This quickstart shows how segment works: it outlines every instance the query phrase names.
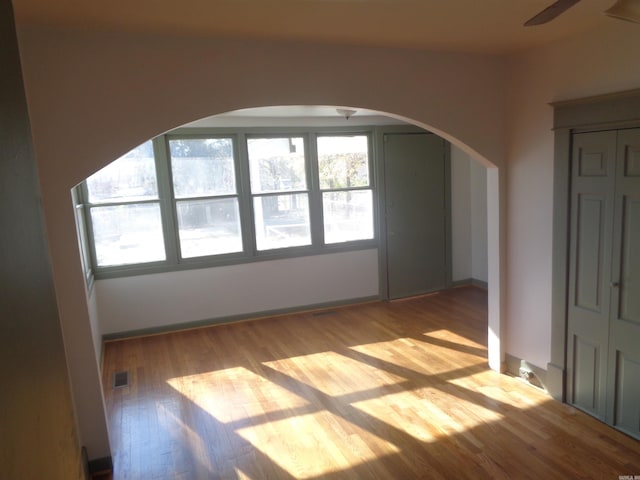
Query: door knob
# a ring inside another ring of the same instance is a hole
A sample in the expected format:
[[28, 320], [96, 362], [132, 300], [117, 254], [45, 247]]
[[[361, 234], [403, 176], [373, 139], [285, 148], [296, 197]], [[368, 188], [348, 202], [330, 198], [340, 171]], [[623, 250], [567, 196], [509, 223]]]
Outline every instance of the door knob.
[[610, 285], [610, 287], [617, 288], [621, 285], [620, 284], [619, 282], [611, 282]]

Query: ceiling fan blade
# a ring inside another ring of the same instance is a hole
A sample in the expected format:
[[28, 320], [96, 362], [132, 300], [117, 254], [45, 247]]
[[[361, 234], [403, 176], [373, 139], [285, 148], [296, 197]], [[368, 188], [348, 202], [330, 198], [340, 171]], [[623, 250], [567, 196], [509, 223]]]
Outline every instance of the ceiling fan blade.
[[580, 1], [581, 0], [558, 0], [527, 21], [523, 26], [533, 26], [547, 23], [554, 19], [561, 14]]

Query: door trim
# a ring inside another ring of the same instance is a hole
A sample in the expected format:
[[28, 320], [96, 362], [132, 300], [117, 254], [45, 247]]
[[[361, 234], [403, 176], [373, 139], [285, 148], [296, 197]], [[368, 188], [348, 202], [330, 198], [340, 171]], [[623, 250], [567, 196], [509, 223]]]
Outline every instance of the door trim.
[[569, 258], [569, 222], [571, 207], [570, 197], [572, 134], [582, 132], [640, 127], [640, 89], [599, 96], [556, 102], [551, 104], [554, 109], [554, 196], [552, 268], [551, 341], [551, 360], [547, 366], [548, 376], [547, 390], [554, 399], [566, 402], [567, 384], [566, 372], [567, 366], [567, 325]]

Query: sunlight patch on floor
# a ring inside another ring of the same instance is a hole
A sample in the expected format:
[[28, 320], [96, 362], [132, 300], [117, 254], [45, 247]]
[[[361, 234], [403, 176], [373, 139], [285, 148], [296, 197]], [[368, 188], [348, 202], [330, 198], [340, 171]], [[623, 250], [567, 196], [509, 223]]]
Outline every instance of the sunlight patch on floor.
[[[395, 445], [369, 432], [338, 416], [326, 411], [320, 411], [313, 414], [284, 419], [276, 422], [239, 429], [237, 433], [295, 478], [317, 478], [335, 471], [346, 470], [367, 461], [374, 460], [380, 456], [400, 452]], [[327, 471], [327, 466], [331, 466], [331, 470]]]
[[[335, 396], [345, 395], [395, 384], [404, 381], [404, 378], [363, 362], [332, 351], [327, 351], [298, 357], [293, 357], [275, 362], [263, 362], [264, 365], [286, 374], [298, 381], [310, 385], [309, 379], [313, 379], [312, 386], [328, 395]], [[353, 377], [353, 372], [358, 372], [357, 378]]]
[[[459, 352], [446, 348], [433, 345], [409, 338], [400, 338], [395, 340], [351, 346], [350, 349], [371, 357], [371, 361], [379, 360], [395, 365], [407, 371], [407, 376], [424, 375], [434, 376], [451, 371], [451, 364], [450, 357], [462, 358]], [[467, 356], [470, 361], [469, 366], [479, 366], [478, 359], [472, 356]]]
[[288, 409], [303, 407], [309, 404], [305, 399], [251, 371], [243, 367], [236, 367], [228, 369], [169, 379], [167, 383], [183, 395], [191, 400], [218, 420], [224, 423], [246, 419]]
[[356, 403], [352, 405], [369, 415], [387, 423], [397, 429], [405, 432], [420, 441], [427, 442], [437, 441], [441, 437], [464, 432], [485, 423], [502, 419], [501, 415], [489, 409], [482, 409], [479, 416], [478, 405], [464, 400], [457, 396], [443, 392], [440, 388], [423, 388], [412, 392], [411, 396], [404, 392], [387, 395]]
[[519, 409], [525, 409], [537, 406], [548, 401], [550, 397], [546, 392], [523, 382], [519, 379], [489, 370], [488, 371], [476, 374], [468, 379], [453, 379], [449, 382], [454, 385], [463, 385], [467, 388], [471, 388], [479, 394], [496, 402], [501, 402], [506, 403]]

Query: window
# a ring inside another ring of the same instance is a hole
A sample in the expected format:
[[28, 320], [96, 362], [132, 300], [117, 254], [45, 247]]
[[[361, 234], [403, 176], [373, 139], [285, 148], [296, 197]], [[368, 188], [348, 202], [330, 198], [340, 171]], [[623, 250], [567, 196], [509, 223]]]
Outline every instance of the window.
[[258, 251], [306, 245], [311, 245], [311, 236], [308, 186], [304, 142], [303, 137], [291, 137], [287, 138], [248, 138], [247, 144], [254, 214], [256, 247]]
[[87, 201], [89, 212], [96, 266], [101, 267], [162, 261], [166, 258], [152, 141], [148, 141], [112, 163], [87, 179], [85, 183]]
[[356, 136], [321, 136], [317, 138], [319, 182], [322, 195], [324, 238], [326, 244], [332, 244], [374, 238], [373, 209], [373, 193], [370, 183], [370, 169], [368, 139], [364, 134]]
[[243, 250], [233, 144], [232, 138], [206, 138], [202, 139], [170, 139], [169, 146], [174, 200], [177, 219], [180, 253], [182, 258], [189, 258], [238, 252]]
[[320, 133], [293, 128], [293, 133], [274, 134], [241, 129], [233, 131], [212, 129], [192, 134], [187, 130], [160, 136], [141, 145], [88, 178], [74, 193], [77, 209], [80, 237], [90, 260], [91, 269], [97, 278], [258, 260], [320, 253], [348, 248], [374, 246], [374, 190], [372, 182], [371, 137], [370, 133]]
[[85, 214], [85, 210], [80, 200], [82, 195], [81, 190], [81, 185], [76, 185], [71, 191], [72, 199], [75, 206], [75, 219], [79, 248], [80, 252], [81, 264], [85, 278], [86, 283], [88, 288], [91, 288], [94, 278], [91, 263], [89, 240], [87, 232], [87, 223]]

